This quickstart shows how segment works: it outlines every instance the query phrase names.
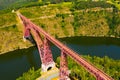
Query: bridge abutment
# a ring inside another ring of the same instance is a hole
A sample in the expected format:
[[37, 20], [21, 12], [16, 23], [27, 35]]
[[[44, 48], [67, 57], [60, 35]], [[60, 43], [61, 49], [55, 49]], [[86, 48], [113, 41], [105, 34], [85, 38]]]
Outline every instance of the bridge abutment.
[[46, 72], [50, 70], [55, 67], [55, 62], [51, 62], [46, 65], [44, 64], [41, 65], [42, 71], [40, 72]]

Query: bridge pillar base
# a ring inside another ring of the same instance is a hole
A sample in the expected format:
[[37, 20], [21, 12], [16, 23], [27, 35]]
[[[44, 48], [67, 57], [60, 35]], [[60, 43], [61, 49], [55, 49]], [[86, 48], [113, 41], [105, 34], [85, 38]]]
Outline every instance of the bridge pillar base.
[[47, 64], [42, 64], [41, 66], [42, 70], [41, 73], [44, 72], [46, 72], [50, 70], [55, 67], [55, 62], [51, 62]]
[[59, 69], [55, 67], [50, 70], [46, 72], [41, 73], [41, 76], [36, 79], [37, 80], [59, 80]]

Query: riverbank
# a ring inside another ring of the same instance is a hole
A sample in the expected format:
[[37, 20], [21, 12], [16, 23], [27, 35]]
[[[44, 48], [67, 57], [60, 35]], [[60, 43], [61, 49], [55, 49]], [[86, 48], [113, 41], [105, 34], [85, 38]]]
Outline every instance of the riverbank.
[[[19, 44], [15, 43], [16, 41], [13, 40], [11, 43], [12, 44], [8, 44], [13, 46], [7, 46], [6, 44], [6, 48], [2, 49], [1, 47], [1, 50], [0, 55], [4, 54], [8, 52], [10, 52], [16, 50], [22, 49], [26, 49], [35, 45], [32, 44], [28, 41], [25, 42], [21, 39], [22, 42], [19, 42]], [[106, 38], [116, 38], [117, 39], [118, 38], [119, 40], [120, 37], [110, 36], [112, 37], [106, 36], [81, 36], [82, 37], [92, 37], [96, 38], [94, 37], [99, 38], [97, 37]], [[68, 36], [70, 37], [67, 36], [65, 37], [57, 37], [60, 39], [65, 38], [68, 37], [66, 38], [73, 37], [73, 36]], [[74, 37], [78, 37], [76, 36], [74, 36]], [[18, 39], [18, 41], [19, 41], [19, 40]], [[16, 45], [15, 46], [15, 44], [16, 44]], [[80, 37], [80, 36], [79, 36], [79, 37]]]

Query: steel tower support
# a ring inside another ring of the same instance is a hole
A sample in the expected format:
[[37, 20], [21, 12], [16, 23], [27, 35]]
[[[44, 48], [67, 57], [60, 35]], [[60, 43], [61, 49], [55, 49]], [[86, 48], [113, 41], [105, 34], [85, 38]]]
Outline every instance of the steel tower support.
[[70, 80], [69, 77], [68, 65], [67, 60], [67, 56], [61, 49], [61, 53], [60, 64], [60, 73], [59, 77], [60, 75], [60, 80]]
[[42, 66], [42, 70], [43, 72], [47, 71], [52, 68], [55, 67], [55, 62], [53, 60], [52, 53], [50, 48], [48, 39], [46, 37], [44, 38], [43, 49], [43, 54], [44, 52], [43, 56], [43, 60], [41, 61], [43, 61]]

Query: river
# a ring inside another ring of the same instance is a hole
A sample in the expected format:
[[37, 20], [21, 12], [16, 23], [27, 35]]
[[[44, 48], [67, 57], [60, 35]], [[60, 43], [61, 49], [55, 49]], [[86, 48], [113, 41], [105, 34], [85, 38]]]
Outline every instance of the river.
[[[36, 69], [40, 68], [40, 64], [41, 64], [39, 56], [39, 54], [36, 47], [31, 47], [27, 49], [16, 50], [11, 52], [5, 53], [7, 54], [0, 55], [0, 80], [14, 80], [18, 77], [22, 75], [24, 72], [28, 71], [31, 67], [35, 67], [35, 69]], [[120, 39], [112, 38], [96, 37], [73, 37], [69, 38], [65, 38], [59, 39], [59, 40], [72, 49], [81, 55], [86, 55], [97, 56], [101, 57], [108, 56], [111, 58], [118, 60], [120, 59]], [[53, 45], [51, 45], [51, 48], [53, 53], [54, 61], [60, 54], [60, 50], [56, 47]]]

